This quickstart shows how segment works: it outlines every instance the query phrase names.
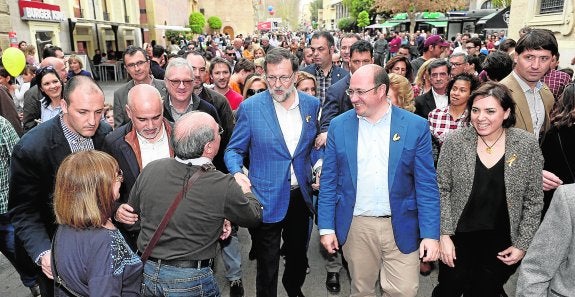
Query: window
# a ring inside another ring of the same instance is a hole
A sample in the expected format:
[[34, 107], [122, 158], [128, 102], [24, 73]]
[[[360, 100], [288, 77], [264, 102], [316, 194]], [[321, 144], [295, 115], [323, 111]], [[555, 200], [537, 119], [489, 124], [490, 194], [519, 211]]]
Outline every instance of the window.
[[481, 6], [481, 9], [490, 9], [494, 8], [493, 4], [491, 0], [487, 0], [489, 1], [485, 1]]
[[564, 0], [541, 0], [540, 9], [540, 14], [542, 14], [559, 13], [563, 11], [564, 4]]

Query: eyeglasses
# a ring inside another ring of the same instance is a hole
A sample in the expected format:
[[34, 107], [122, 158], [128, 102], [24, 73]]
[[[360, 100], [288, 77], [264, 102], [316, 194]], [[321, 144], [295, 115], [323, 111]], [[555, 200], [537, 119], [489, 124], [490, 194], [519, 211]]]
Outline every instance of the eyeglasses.
[[173, 88], [174, 86], [175, 88], [179, 87], [182, 83], [184, 87], [188, 87], [192, 86], [193, 82], [193, 80], [180, 80], [174, 79], [176, 80], [168, 79], [166, 80], [169, 81]]
[[379, 87], [380, 85], [379, 83], [377, 86], [376, 84], [373, 88], [366, 90], [356, 89], [358, 90], [349, 89], [345, 90], [345, 93], [350, 97], [354, 97], [352, 96], [356, 95], [359, 97], [361, 97], [367, 93]]
[[464, 48], [469, 49], [474, 49], [477, 47], [473, 46], [467, 46]]
[[219, 124], [218, 126], [218, 134], [221, 135], [225, 132], [224, 131], [223, 126], [222, 128]]
[[458, 67], [463, 65], [467, 63], [451, 63], [452, 67]]
[[278, 80], [283, 84], [285, 84], [289, 83], [295, 72], [291, 72], [293, 73], [289, 76], [282, 76], [278, 77], [274, 76], [265, 76], [266, 79], [270, 85], [275, 85]]
[[143, 65], [149, 61], [145, 60], [143, 61], [139, 61], [134, 63], [126, 64], [125, 66], [126, 68], [130, 68], [132, 69], [136, 67], [137, 65], [138, 67], [138, 68], [143, 66]]
[[248, 89], [246, 93], [248, 96], [252, 96], [259, 93], [266, 91], [268, 89]]
[[120, 169], [118, 169], [116, 178], [114, 179], [118, 182], [122, 183], [124, 179], [123, 178], [123, 171]]

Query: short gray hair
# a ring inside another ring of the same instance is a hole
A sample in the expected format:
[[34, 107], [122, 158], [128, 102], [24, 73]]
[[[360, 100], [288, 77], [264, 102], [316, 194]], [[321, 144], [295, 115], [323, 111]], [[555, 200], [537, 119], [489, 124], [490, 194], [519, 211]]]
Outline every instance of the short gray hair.
[[193, 75], [193, 71], [192, 67], [186, 59], [180, 57], [176, 57], [171, 59], [166, 68], [165, 74], [166, 78], [170, 72], [171, 74], [171, 69], [174, 68], [185, 68], [189, 69], [190, 73], [192, 73], [192, 77]]
[[212, 127], [210, 127], [209, 122], [203, 121], [198, 121], [190, 118], [196, 117], [203, 112], [193, 111], [182, 116], [175, 124], [172, 134], [171, 140], [175, 155], [176, 156], [184, 160], [198, 158], [202, 156], [204, 152], [204, 148], [207, 143], [214, 140], [216, 135]]

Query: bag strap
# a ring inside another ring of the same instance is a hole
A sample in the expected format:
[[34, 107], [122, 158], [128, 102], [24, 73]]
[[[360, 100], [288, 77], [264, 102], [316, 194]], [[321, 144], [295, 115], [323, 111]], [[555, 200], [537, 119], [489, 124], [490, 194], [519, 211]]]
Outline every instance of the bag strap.
[[566, 165], [568, 169], [571, 176], [573, 182], [574, 181], [575, 183], [575, 179], [573, 171], [570, 165], [564, 150], [562, 143], [561, 137], [559, 133], [559, 131], [557, 131], [557, 135], [561, 151]]
[[58, 273], [57, 265], [56, 260], [56, 254], [55, 243], [57, 235], [58, 231], [59, 233], [59, 228], [58, 228], [55, 233], [51, 243], [51, 264], [53, 269], [53, 273], [54, 281], [58, 287], [60, 287], [64, 289], [64, 291], [70, 295], [77, 297], [82, 297], [84, 296], [80, 294], [75, 291], [68, 286]]
[[154, 233], [149, 243], [142, 254], [141, 259], [142, 263], [145, 263], [151, 254], [152, 251], [166, 227], [174, 212], [186, 193], [187, 193], [195, 181], [206, 171], [214, 165], [209, 164], [209, 166], [204, 165], [191, 176], [186, 183], [183, 188], [178, 194], [166, 212], [161, 222]]

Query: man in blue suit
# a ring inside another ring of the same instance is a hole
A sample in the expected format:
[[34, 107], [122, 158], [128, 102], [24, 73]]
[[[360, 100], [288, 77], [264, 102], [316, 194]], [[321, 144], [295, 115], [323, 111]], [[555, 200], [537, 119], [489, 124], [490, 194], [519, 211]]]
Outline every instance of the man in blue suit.
[[319, 226], [322, 244], [331, 254], [342, 246], [352, 280], [351, 296], [375, 296], [375, 284], [379, 276], [385, 296], [416, 296], [418, 288], [419, 257], [426, 261], [434, 261], [438, 258], [440, 210], [439, 193], [433, 163], [430, 132], [426, 121], [415, 115], [391, 105], [386, 95], [389, 84], [389, 78], [382, 67], [373, 64], [364, 66], [355, 71], [350, 80], [350, 86], [347, 91], [354, 108], [333, 119], [329, 127], [327, 144], [325, 148], [319, 200]]
[[[238, 109], [236, 125], [224, 156], [226, 166], [240, 184], [251, 186], [253, 192], [263, 206], [263, 223], [255, 229], [254, 240], [257, 256], [256, 292], [258, 297], [277, 297], [277, 285], [279, 265], [281, 236], [283, 231], [286, 254], [285, 269], [282, 282], [289, 296], [303, 296], [301, 290], [306, 274], [306, 256], [310, 217], [313, 211], [312, 200], [311, 176], [312, 164], [311, 151], [318, 129], [319, 99], [297, 92], [294, 86], [298, 64], [297, 58], [284, 48], [274, 48], [267, 53], [264, 66], [269, 87], [268, 91], [260, 93], [243, 102]], [[249, 177], [242, 172], [243, 159], [245, 155], [249, 155]]]

